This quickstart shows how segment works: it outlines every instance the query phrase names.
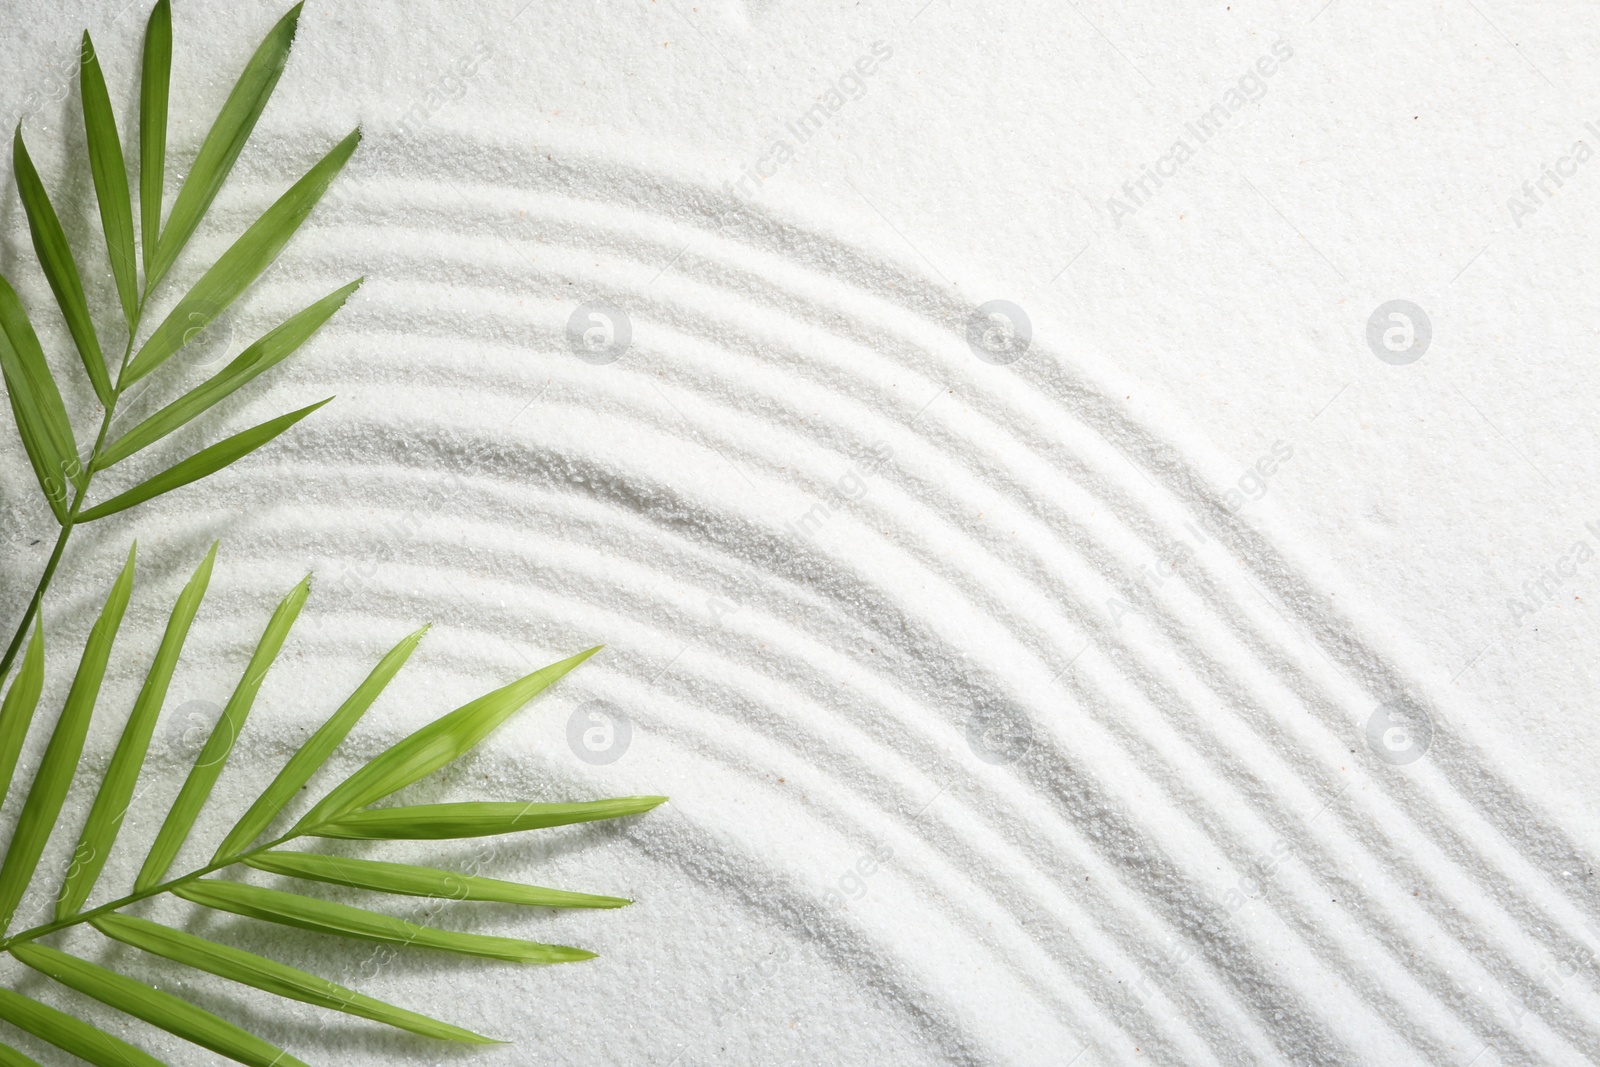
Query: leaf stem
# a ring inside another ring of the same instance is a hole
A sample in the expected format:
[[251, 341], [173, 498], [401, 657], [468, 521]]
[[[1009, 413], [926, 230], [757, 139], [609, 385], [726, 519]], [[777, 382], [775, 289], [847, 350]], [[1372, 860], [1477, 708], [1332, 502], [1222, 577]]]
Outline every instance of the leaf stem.
[[[150, 293], [149, 288], [144, 287], [128, 328], [127, 341], [120, 363], [117, 377], [84, 472], [82, 483], [77, 489], [53, 550], [24, 615], [0, 663], [0, 684], [4, 681], [40, 608], [82, 509], [98, 460], [104, 452], [106, 439], [117, 404], [124, 394], [123, 380], [130, 359], [140, 320]], [[214, 861], [195, 871], [122, 897], [95, 908], [25, 930], [0, 939], [0, 952], [5, 952], [14, 944], [31, 941], [57, 931], [87, 922], [103, 914], [119, 910], [139, 901], [166, 893], [172, 889], [314, 832], [325, 820], [309, 828], [297, 828], [266, 844]]]
[[297, 833], [292, 831], [273, 841], [213, 862], [187, 874], [127, 895], [87, 911], [81, 911], [67, 917], [24, 930], [0, 940], [0, 952], [8, 950], [12, 944], [32, 941], [43, 936], [90, 921], [101, 915], [120, 910], [134, 903], [169, 892], [174, 888], [238, 863], [305, 835], [304, 831]]
[[[41, 606], [75, 526], [77, 517], [81, 510], [98, 461], [104, 449], [105, 440], [118, 402], [122, 395], [121, 379], [122, 373], [119, 369], [118, 380], [103, 416], [94, 445], [84, 471], [82, 484], [78, 487], [51, 555], [23, 616], [0, 662], [0, 684], [4, 681]], [[127, 341], [120, 366], [125, 369], [131, 353], [145, 301], [149, 294], [146, 290], [141, 297], [133, 318], [129, 324]]]

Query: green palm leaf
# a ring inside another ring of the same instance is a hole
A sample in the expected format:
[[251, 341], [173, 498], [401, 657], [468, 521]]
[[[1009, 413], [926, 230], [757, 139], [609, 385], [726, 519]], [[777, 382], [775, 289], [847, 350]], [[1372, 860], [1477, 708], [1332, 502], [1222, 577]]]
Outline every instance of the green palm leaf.
[[34, 873], [45, 845], [59, 815], [78, 764], [87, 731], [113, 645], [132, 591], [135, 551], [131, 548], [127, 560], [88, 638], [79, 667], [25, 803], [0, 872], [0, 934], [6, 930]]
[[[285, 67], [302, 7], [298, 4], [281, 19], [262, 42], [233, 89], [208, 134], [178, 194], [171, 213], [162, 231], [154, 254], [147, 263], [146, 290], [153, 289], [176, 260], [216, 196], [255, 125]], [[170, 65], [170, 15], [160, 12], [167, 32], [165, 69]], [[148, 93], [151, 87], [150, 53], [147, 48], [145, 87]], [[161, 112], [165, 116], [165, 78], [160, 79]], [[157, 14], [153, 12], [150, 26], [155, 30]]]
[[142, 64], [140, 106], [140, 208], [141, 246], [147, 279], [146, 291], [155, 287], [148, 279], [150, 268], [155, 259], [160, 228], [165, 176], [165, 154], [172, 51], [170, 0], [157, 0], [148, 19]]
[[108, 1006], [155, 1025], [187, 1041], [253, 1067], [310, 1067], [304, 1062], [211, 1013], [178, 998], [71, 955], [37, 944], [21, 944], [10, 947], [11, 954], [25, 965]]
[[271, 873], [384, 893], [443, 899], [495, 902], [558, 908], [618, 908], [632, 903], [628, 899], [557, 890], [424, 867], [355, 858], [276, 850], [257, 855], [245, 861], [251, 867]]
[[103, 450], [92, 467], [96, 471], [108, 468], [183, 426], [286, 358], [302, 345], [335, 313], [362, 283], [357, 280], [331, 294], [291, 318], [252, 344], [214, 376], [152, 415]]
[[41, 487], [59, 522], [67, 522], [68, 485], [82, 487], [84, 482], [73, 432], [59, 391], [50, 372], [37, 337], [25, 311], [10, 284], [0, 276], [0, 364], [18, 431]]
[[78, 522], [85, 523], [111, 515], [198, 480], [223, 469], [271, 441], [302, 419], [330, 401], [332, 397], [258, 425], [210, 446], [112, 499], [81, 512], [77, 517]]
[[76, 912], [86, 900], [102, 870], [121, 827], [148, 750], [154, 728], [181, 651], [211, 576], [217, 548], [215, 543], [182, 592], [172, 612], [160, 646], [137, 699], [85, 825], [57, 903], [56, 916], [60, 920]]
[[[126, 166], [104, 77], [89, 34], [83, 34], [80, 84], [89, 158], [111, 267], [126, 321], [131, 329], [137, 320], [139, 302], [132, 211]], [[98, 368], [103, 375], [105, 370], [102, 362]]]
[[[125, 895], [90, 907], [137, 793], [154, 730], [211, 578], [215, 544], [178, 596], [64, 871], [40, 870], [46, 848], [69, 801], [118, 633], [134, 591], [135, 550], [130, 551], [83, 645], [74, 677], [28, 781], [0, 867], [0, 951], [68, 989], [240, 1063], [287, 1066], [303, 1062], [239, 1025], [170, 993], [51, 946], [46, 938], [83, 927], [177, 965], [263, 991], [434, 1038], [474, 1045], [489, 1038], [378, 1000], [265, 957], [124, 913], [157, 897], [329, 935], [519, 962], [558, 963], [592, 958], [585, 949], [437, 929], [349, 905], [215, 876], [252, 871], [398, 896], [564, 908], [617, 908], [630, 902], [373, 859], [306, 853], [285, 847], [301, 839], [432, 839], [503, 834], [641, 814], [661, 803], [660, 797], [626, 797], [567, 804], [473, 802], [370, 808], [470, 752], [510, 715], [599, 650], [573, 655], [470, 702], [393, 744], [322, 797], [286, 833], [263, 841], [403, 668], [424, 631], [402, 639], [292, 757], [231, 828], [203, 867], [172, 874], [310, 590], [304, 580], [279, 604], [207, 743], [193, 764]], [[10, 791], [47, 681], [41, 606], [73, 530], [220, 471], [278, 436], [322, 404], [297, 410], [222, 439], [101, 503], [85, 508], [94, 476], [196, 419], [293, 354], [341, 307], [360, 282], [344, 286], [268, 332], [212, 377], [115, 438], [109, 435], [118, 401], [234, 301], [281, 252], [348, 161], [361, 137], [357, 130], [333, 149], [241, 235], [134, 352], [135, 332], [151, 293], [173, 266], [223, 185], [284, 69], [301, 8], [292, 8], [261, 44], [224, 104], [163, 221], [172, 40], [169, 0], [156, 0], [147, 24], [139, 105], [139, 235], [136, 249], [127, 162], [99, 57], [85, 33], [80, 82], [89, 167], [127, 341], [115, 379], [110, 373], [65, 229], [16, 130], [12, 165], [38, 259], [104, 411], [90, 453], [81, 457], [69, 414], [29, 315], [9, 283], [0, 277], [0, 370], [24, 450], [60, 527], [54, 549], [0, 663], [0, 772], [0, 804]], [[0, 988], [0, 1019], [84, 1062], [105, 1067], [161, 1067], [158, 1060], [95, 1025], [8, 988]], [[59, 884], [50, 920], [19, 931], [11, 927], [24, 902]], [[35, 1064], [31, 1058], [0, 1042], [0, 1067]]]
[[505, 961], [548, 964], [596, 958], [594, 953], [580, 949], [510, 938], [438, 930], [368, 910], [253, 885], [202, 878], [173, 888], [176, 895], [205, 907], [319, 933], [398, 945], [428, 948]]
[[23, 665], [0, 706], [0, 802], [3, 802], [12, 780], [19, 755], [41, 695], [44, 675], [42, 624], [37, 626], [23, 659]]
[[41, 1067], [35, 1060], [6, 1045], [0, 1044], [0, 1067]]
[[344, 739], [407, 660], [427, 631], [426, 627], [406, 637], [391, 650], [344, 704], [306, 742], [240, 820], [219, 847], [213, 861], [237, 853], [256, 840], [288, 802], [292, 800]]
[[97, 396], [104, 406], [112, 403], [113, 392], [104, 356], [92, 323], [80, 275], [61, 224], [25, 146], [19, 124], [13, 138], [13, 163], [16, 182], [29, 224], [37, 257], [54, 294]]
[[211, 792], [244, 726], [264, 678], [278, 654], [309, 593], [310, 579], [307, 575], [283, 600], [273, 614], [242, 677], [178, 794], [135, 882], [135, 891], [143, 890], [157, 883], [165, 876]]
[[358, 146], [361, 136], [359, 129], [351, 132], [261, 216], [198, 281], [143, 345], [118, 382], [118, 388], [125, 388], [151, 372], [208, 326], [271, 263], [307, 217]]
[[111, 938], [157, 956], [279, 996], [380, 1022], [424, 1036], [470, 1044], [492, 1044], [492, 1039], [364, 995], [301, 970], [266, 958], [138, 918], [107, 914], [91, 921], [98, 931]]
[[[386, 796], [467, 753], [504, 719], [597, 650], [565, 659], [464, 705], [385, 750], [311, 808], [320, 815], [261, 845], [259, 835], [308, 783], [401, 669], [423, 636], [421, 629], [400, 641], [287, 763], [203, 867], [173, 877], [168, 871], [191, 832], [259, 692], [309, 595], [309, 580], [302, 580], [278, 605], [216, 726], [179, 792], [129, 894], [83, 911], [119, 833], [170, 680], [212, 574], [214, 545], [178, 597], [62, 882], [52, 921], [0, 938], [0, 950], [75, 991], [207, 1049], [247, 1064], [294, 1064], [302, 1061], [184, 999], [41, 943], [49, 934], [89, 924], [106, 936], [176, 963], [271, 993], [443, 1040], [481, 1045], [491, 1039], [390, 1004], [265, 957], [121, 913], [141, 901], [166, 895], [208, 909], [333, 936], [513, 962], [548, 964], [590, 959], [594, 953], [570, 946], [440, 929], [350, 905], [214, 876], [233, 867], [400, 896], [564, 908], [616, 908], [630, 903], [624, 898], [575, 893], [380, 860], [305, 853], [283, 847], [299, 838], [434, 838], [503, 834], [641, 814], [661, 804], [663, 797], [627, 797], [568, 804], [464, 803], [373, 809], [350, 806]], [[120, 623], [133, 591], [134, 555], [131, 551], [91, 634], [0, 869], [0, 915], [7, 923], [36, 877], [42, 851], [67, 795]], [[30, 999], [0, 989], [0, 1017], [92, 1063], [151, 1063], [114, 1037]], [[0, 708], [0, 772], [19, 749], [43, 685], [43, 642], [37, 633]]]
[[0, 1018], [97, 1067], [166, 1067], [162, 1063], [135, 1047], [69, 1015], [0, 987]]
[[319, 837], [364, 840], [422, 840], [476, 838], [639, 814], [662, 804], [666, 798], [657, 796], [638, 796], [571, 804], [486, 802], [426, 805], [357, 811], [317, 825], [310, 832]]
[[271, 331], [214, 377], [114, 440], [109, 433], [117, 407], [127, 392], [225, 310], [278, 254], [308, 216], [355, 149], [360, 131], [352, 133], [271, 206], [201, 277], [138, 351], [133, 350], [138, 324], [149, 299], [177, 259], [223, 185], [283, 71], [298, 22], [299, 6], [289, 11], [262, 42], [220, 110], [162, 225], [172, 44], [169, 0], [156, 0], [147, 22], [139, 105], [139, 229], [145, 278], [138, 286], [127, 164], [98, 54], [85, 33], [80, 78], [90, 169], [122, 316], [128, 326], [127, 342], [114, 378], [102, 351], [75, 258], [18, 128], [14, 136], [13, 169], [39, 260], [104, 412], [90, 452], [80, 456], [71, 422], [26, 311], [9, 284], [0, 277], [0, 371], [28, 458], [60, 529], [52, 555], [0, 661], [0, 682], [7, 678], [77, 524], [111, 515], [224, 468], [266, 443], [307, 413], [306, 408], [226, 438], [99, 506], [84, 505], [93, 474], [154, 443], [209, 409], [292, 353], [343, 303], [348, 286]]
[[332, 791], [297, 824], [294, 832], [309, 832], [410, 785], [467, 753], [495, 728], [530, 699], [599, 651], [599, 645], [582, 653], [546, 667], [470, 703], [424, 727], [397, 743]]

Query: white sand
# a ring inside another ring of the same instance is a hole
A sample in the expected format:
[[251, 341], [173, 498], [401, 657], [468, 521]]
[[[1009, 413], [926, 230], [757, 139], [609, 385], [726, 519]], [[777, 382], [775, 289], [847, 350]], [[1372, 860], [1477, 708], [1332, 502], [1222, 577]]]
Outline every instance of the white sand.
[[[424, 720], [527, 670], [603, 640], [609, 648], [416, 798], [579, 798], [660, 791], [673, 803], [629, 824], [450, 846], [361, 850], [638, 899], [622, 912], [525, 915], [507, 907], [401, 905], [396, 914], [592, 947], [601, 960], [545, 970], [381, 953], [214, 918], [195, 925], [517, 1044], [467, 1053], [182, 975], [197, 998], [317, 1063], [1579, 1064], [1600, 1060], [1595, 594], [1600, 540], [1593, 320], [1600, 162], [1559, 162], [1589, 130], [1600, 28], [1573, 5], [1169, 5], [590, 3], [487, 4], [314, 3], [255, 142], [171, 281], [188, 282], [299, 172], [357, 121], [369, 135], [345, 177], [213, 344], [161, 383], [173, 391], [298, 307], [362, 273], [366, 287], [294, 362], [226, 407], [234, 429], [336, 392], [340, 400], [231, 473], [80, 533], [51, 600], [53, 699], [129, 537], [140, 536], [142, 577], [86, 763], [102, 770], [170, 599], [214, 535], [224, 548], [140, 797], [100, 893], [123, 886], [166, 808], [209, 702], [223, 701], [274, 601], [310, 568], [317, 586], [208, 814], [208, 843], [399, 635], [432, 620], [430, 638], [340, 757], [347, 769]], [[8, 4], [0, 119], [19, 115], [105, 308], [111, 297], [80, 157], [76, 94], [57, 91], [87, 25], [129, 115], [145, 4]], [[277, 6], [178, 0], [173, 116], [176, 179]], [[68, 380], [74, 366], [10, 193], [0, 200], [0, 268], [24, 292]], [[1034, 340], [1018, 363], [980, 362], [962, 334], [973, 308], [997, 298], [1025, 308]], [[1394, 298], [1425, 309], [1433, 340], [1419, 362], [1391, 366], [1367, 347], [1367, 317]], [[568, 319], [585, 300], [624, 309], [632, 342], [615, 363], [586, 363], [568, 347]], [[1380, 705], [1432, 724], [1420, 759], [1391, 765], [1368, 741]], [[613, 763], [581, 761], [583, 715], [595, 699], [626, 713], [632, 740]], [[47, 551], [9, 517], [0, 604], [19, 603]], [[78, 944], [169, 985], [179, 973], [84, 938]], [[19, 452], [6, 445], [4, 505], [33, 491]], [[158, 1054], [177, 1044], [141, 1024], [107, 1021]], [[843, 91], [804, 141], [796, 124], [831, 86]], [[1521, 187], [1560, 164], [1565, 185], [1534, 203]], [[215, 435], [214, 421], [162, 449], [170, 457]], [[1225, 117], [1203, 140], [1190, 127], [1216, 103]], [[88, 388], [68, 397], [89, 426]]]

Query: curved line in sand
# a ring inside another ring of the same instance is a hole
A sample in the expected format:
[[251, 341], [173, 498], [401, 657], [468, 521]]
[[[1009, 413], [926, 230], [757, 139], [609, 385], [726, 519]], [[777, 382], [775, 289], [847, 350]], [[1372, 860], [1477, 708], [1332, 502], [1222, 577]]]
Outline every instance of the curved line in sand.
[[[1225, 572], [1241, 560], [1344, 672], [1357, 672], [1379, 696], [1426, 708], [1435, 723], [1442, 719], [1424, 699], [1411, 695], [1421, 690], [1358, 635], [1354, 624], [1315, 607], [1326, 602], [1269, 541], [1242, 523], [1232, 522], [1186, 457], [1131, 420], [1095, 388], [1065, 371], [1041, 343], [1014, 371], [1108, 445], [1104, 453], [1084, 457], [1004, 409], [1005, 397], [964, 396], [984, 424], [981, 436], [943, 424], [937, 411], [918, 424], [918, 436], [955, 445], [942, 454], [945, 465], [899, 469], [884, 477], [902, 495], [897, 509], [870, 495], [860, 506], [876, 522], [938, 529], [942, 544], [960, 544], [972, 554], [942, 576], [972, 614], [997, 614], [982, 594], [992, 581], [1020, 591], [1031, 584], [1058, 613], [1089, 634], [1097, 652], [1137, 657], [1136, 694], [1117, 697], [1112, 678], [1081, 680], [1070, 670], [1064, 684], [1103, 733], [1102, 747], [1121, 751], [1135, 776], [1154, 766], [1165, 774], [1143, 779], [1167, 795], [1168, 808], [1193, 831], [1211, 837], [1223, 857], [1250, 855], [1264, 832], [1290, 842], [1298, 859], [1337, 884], [1341, 859], [1363, 856], [1376, 869], [1401, 864], [1391, 884], [1428, 885], [1428, 895], [1386, 916], [1358, 906], [1353, 934], [1363, 951], [1374, 947], [1395, 958], [1400, 970], [1371, 981], [1347, 945], [1310, 922], [1294, 922], [1305, 898], [1273, 880], [1263, 897], [1310, 965], [1329, 968], [1392, 1035], [1432, 1060], [1463, 1030], [1533, 1057], [1576, 1048], [1594, 1054], [1600, 1039], [1582, 1017], [1559, 1013], [1550, 1021], [1555, 1041], [1508, 1029], [1490, 1015], [1495, 1006], [1462, 990], [1458, 973], [1416, 953], [1409, 919], [1446, 931], [1458, 943], [1458, 960], [1477, 961], [1491, 977], [1527, 1002], [1549, 990], [1532, 976], [1525, 960], [1478, 927], [1458, 918], [1445, 881], [1466, 876], [1482, 883], [1470, 906], [1504, 906], [1519, 928], [1506, 931], [1555, 950], [1571, 945], [1573, 917], [1527, 876], [1570, 868], [1576, 847], [1487, 767], [1487, 761], [1446, 731], [1436, 732], [1429, 765], [1436, 766], [1448, 793], [1395, 773], [1371, 777], [1405, 826], [1385, 827], [1382, 802], [1364, 818], [1332, 807], [1327, 817], [1345, 833], [1344, 856], [1331, 853], [1283, 808], [1271, 787], [1299, 783], [1301, 798], [1316, 798], [1316, 771], [1331, 769], [1316, 755], [1344, 742], [1362, 743], [1349, 703], [1271, 633], [1271, 620], [1251, 611], [1237, 577]], [[611, 295], [645, 312], [689, 343], [716, 342], [724, 353], [785, 347], [731, 313], [755, 302], [761, 315], [785, 314], [782, 330], [815, 331], [877, 358], [877, 367], [864, 362], [849, 394], [834, 391], [833, 408], [853, 405], [859, 414], [873, 402], [892, 413], [865, 427], [810, 422], [815, 435], [848, 454], [842, 441], [858, 446], [901, 428], [923, 398], [884, 395], [883, 382], [891, 371], [922, 372], [931, 385], [943, 366], [923, 345], [941, 331], [958, 338], [966, 308], [914, 273], [867, 257], [846, 243], [784, 224], [710, 238], [719, 256], [701, 249], [681, 256], [674, 267], [678, 296], [647, 297], [604, 272], [568, 275], [586, 279], [586, 295]], [[1324, 1024], [1328, 1007], [1266, 980], [1269, 959], [1236, 937], [1222, 960], [1166, 968], [1157, 935], [1198, 923], [1231, 935], [1230, 918], [1217, 912], [1193, 880], [1193, 866], [1167, 858], [1158, 833], [1120, 815], [1116, 790], [1090, 789], [1095, 777], [1063, 742], [1037, 743], [1015, 769], [1032, 791], [1018, 789], [1019, 799], [1048, 802], [1061, 821], [1056, 837], [1070, 838], [1084, 827], [1084, 812], [1103, 812], [1088, 823], [1161, 865], [1161, 889], [1123, 879], [1115, 894], [1097, 888], [1089, 908], [1123, 909], [1136, 898], [1148, 920], [1143, 933], [1101, 931], [1106, 948], [1151, 974], [1211, 1049], [1260, 1056], [1259, 1042], [1240, 1043], [1210, 1017], [1194, 1022], [1218, 994], [1246, 1013], [1292, 1010], [1293, 1023], [1268, 1028], [1278, 1052], [1310, 1063], [1343, 1047]], [[962, 709], [992, 703], [1037, 707], [1036, 687], [1022, 689], [990, 669], [986, 679], [954, 678], [929, 666], [955, 660], [962, 650], [915, 619], [917, 608], [844, 560], [796, 548], [749, 516], [705, 514], [709, 501], [676, 498], [668, 485], [579, 452], [529, 449], [486, 475], [516, 481], [538, 472], [553, 492], [588, 496], [627, 515], [651, 513], [681, 516], [672, 522], [657, 522], [658, 543], [680, 542], [711, 554], [717, 525], [740, 527], [744, 543], [783, 565], [788, 610], [853, 607], [846, 620], [878, 634], [902, 652], [893, 671], [879, 670], [877, 684], [886, 690], [941, 691], [946, 724], [959, 730]], [[614, 165], [552, 168], [545, 181], [529, 183], [558, 206], [565, 199], [578, 201], [549, 225], [562, 238], [551, 275], [518, 280], [518, 267], [479, 270], [481, 288], [543, 297], [548, 308], [563, 290], [561, 271], [574, 250], [638, 258], [642, 248], [659, 262], [672, 252], [661, 238], [673, 228], [704, 230], [700, 212], [668, 219], [645, 236], [603, 221], [590, 208], [622, 205], [645, 217], [661, 205], [699, 202], [717, 208], [720, 194]], [[665, 438], [709, 438], [744, 474], [794, 482], [803, 472], [783, 472], [783, 449], [806, 445], [793, 412], [774, 408], [770, 391], [762, 436], [717, 431], [743, 414], [717, 397], [718, 376], [679, 343], [665, 380], [723, 421], [681, 430], [671, 414], [592, 387], [589, 397], [613, 405], [604, 413]], [[1185, 574], [1205, 619], [1156, 603], [1145, 614], [1156, 634], [1132, 638], [1106, 632], [1087, 590], [1107, 585], [1106, 573], [1126, 573], [1140, 554], [1153, 559], [1184, 513], [1207, 516], [1234, 559], [1226, 568], [1201, 560]], [[385, 172], [387, 194], [447, 201], [415, 214], [440, 229], [498, 241], [494, 220], [473, 221], [482, 212], [472, 196], [484, 192], [471, 178], [427, 186], [427, 174]], [[538, 352], [569, 360], [558, 332], [507, 316], [469, 324], [445, 316], [432, 319], [440, 336], [464, 336], [525, 348], [531, 331]], [[1028, 552], [1006, 548], [978, 522], [965, 519], [973, 494], [998, 481], [1014, 496], [995, 489], [999, 504], [1034, 522]], [[358, 462], [372, 452], [361, 428], [325, 433], [320, 427], [306, 430], [315, 464], [279, 461], [278, 471], [301, 479], [331, 457], [337, 464]], [[1053, 473], [1111, 513], [1123, 544], [1063, 513], [1040, 480]], [[368, 220], [353, 205], [361, 199], [359, 178], [348, 183], [336, 215], [355, 216], [314, 223], [303, 239], [344, 230], [344, 237], [378, 223], [389, 228], [412, 221], [404, 212]], [[902, 694], [897, 724], [902, 758], [927, 760], [956, 769], [935, 738], [917, 738]], [[384, 309], [383, 327], [411, 340], [431, 333], [429, 312], [420, 305]], [[1021, 649], [1050, 649], [1050, 631], [1015, 612], [997, 622]], [[347, 257], [291, 255], [277, 273], [279, 283], [329, 273]], [[791, 345], [785, 368], [792, 388], [826, 392], [830, 384], [803, 365], [811, 349]], [[973, 845], [947, 834], [951, 873], [974, 888], [972, 872], [983, 856]], [[1119, 1005], [1091, 977], [1099, 963], [1091, 959], [1073, 968], [1076, 986], [1107, 1015]], [[1220, 733], [1208, 727], [1205, 705], [1220, 698], [1241, 713], [1247, 732]], [[1315, 716], [1316, 727], [1286, 726], [1271, 714], [1271, 698], [1287, 694]], [[852, 317], [846, 308], [873, 301], [901, 314], [898, 330]], [[1092, 841], [1075, 845], [1086, 863], [1098, 858], [1114, 885], [1128, 852], [1096, 852]], [[1027, 820], [991, 812], [988, 828], [1026, 843]], [[1108, 463], [1106, 452], [1125, 457], [1160, 484], [1158, 493]], [[937, 570], [938, 552], [929, 542], [901, 552], [922, 570]], [[1484, 849], [1481, 829], [1503, 834], [1518, 846], [1516, 858]], [[1210, 777], [1230, 803], [1220, 809], [1205, 790], [1188, 788], [1185, 773]], [[469, 372], [453, 386], [463, 392], [503, 392], [492, 373], [481, 382]], [[302, 378], [351, 379], [341, 360], [324, 361]], [[861, 731], [860, 723], [845, 721], [804, 740], [813, 758], [833, 730]], [[865, 297], [831, 281], [838, 274], [877, 279]], [[467, 562], [449, 560], [447, 539], [425, 544], [431, 560], [465, 570]], [[453, 426], [433, 435], [441, 465], [447, 471]], [[507, 153], [476, 150], [489, 173], [504, 173]], [[865, 763], [836, 760], [838, 781], [858, 780]], [[1175, 681], [1178, 672], [1205, 673], [1212, 691]], [[424, 276], [438, 262], [416, 253], [404, 267]], [[1407, 850], [1421, 844], [1438, 851], [1434, 862], [1412, 861]], [[489, 189], [488, 198], [537, 196], [530, 188]], [[1016, 847], [1039, 869], [1052, 849]], [[800, 597], [794, 587], [829, 583], [828, 596]], [[753, 260], [785, 264], [776, 279], [759, 273]], [[1004, 461], [1026, 460], [1031, 452], [1039, 469], [1019, 474]], [[826, 678], [811, 670], [804, 687], [827, 691]], [[1147, 1034], [1155, 1019], [1141, 1009], [1131, 1014]], [[945, 491], [944, 479], [964, 475], [964, 491]], [[904, 799], [920, 785], [914, 777], [896, 783]], [[791, 668], [800, 674], [814, 666], [809, 654]], [[1580, 899], [1592, 918], [1597, 913], [1592, 893]], [[813, 496], [824, 488], [820, 474], [805, 488]], [[1150, 717], [1128, 717], [1129, 698]], [[747, 708], [761, 704], [748, 688], [741, 695]], [[777, 627], [785, 618], [774, 611], [762, 625]], [[718, 760], [738, 771], [737, 751]], [[1232, 639], [1225, 650], [1207, 628]], [[1058, 922], [1055, 935], [1069, 940], [1069, 926]], [[723, 553], [722, 565], [751, 564]], [[1249, 826], [1226, 825], [1245, 811]], [[1270, 776], [1251, 765], [1273, 762]], [[981, 913], [962, 924], [976, 930]], [[722, 659], [735, 659], [730, 649], [718, 649]], [[904, 752], [907, 741], [917, 741], [914, 752]]]

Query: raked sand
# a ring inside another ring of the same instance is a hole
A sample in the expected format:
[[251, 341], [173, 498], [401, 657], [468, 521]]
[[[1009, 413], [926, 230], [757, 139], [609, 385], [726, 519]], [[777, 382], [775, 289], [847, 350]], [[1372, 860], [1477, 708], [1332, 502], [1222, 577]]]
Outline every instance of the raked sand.
[[[1597, 20], [1567, 6], [1232, 4], [1183, 13], [1152, 4], [552, 3], [311, 4], [278, 94], [172, 283], [187, 283], [316, 156], [359, 121], [366, 141], [309, 225], [236, 310], [134, 405], [146, 409], [312, 299], [364, 274], [358, 296], [291, 364], [225, 406], [230, 428], [336, 393], [336, 402], [230, 473], [79, 533], [50, 601], [52, 702], [129, 538], [140, 538], [140, 581], [82, 774], [102, 771], [172, 596], [214, 537], [223, 549], [133, 813], [100, 892], [125, 882], [275, 600], [310, 569], [314, 592], [207, 812], [195, 859], [387, 646], [425, 621], [432, 633], [338, 759], [347, 770], [430, 717], [542, 664], [602, 642], [607, 649], [413, 799], [567, 799], [663, 792], [672, 802], [644, 818], [500, 841], [356, 850], [637, 900], [621, 912], [529, 914], [504, 905], [401, 903], [397, 915], [587, 946], [600, 960], [544, 969], [383, 952], [206, 916], [193, 925], [515, 1044], [465, 1052], [199, 979], [83, 937], [75, 943], [258, 1030], [308, 1062], [351, 1064], [1584, 1064], [1600, 1059], [1600, 895], [1593, 880], [1600, 454], [1594, 447], [1597, 174]], [[111, 3], [7, 6], [0, 117], [20, 116], [103, 308], [111, 297], [81, 157], [70, 72], [80, 29], [91, 28], [127, 122], [145, 6]], [[175, 2], [174, 182], [277, 7]], [[49, 548], [24, 461], [6, 445], [3, 605], [19, 604]], [[82, 421], [92, 414], [9, 191], [0, 201], [0, 267], [31, 302]], [[1423, 309], [1427, 351], [1407, 363], [1416, 336], [1369, 344], [1368, 317], [1394, 299]], [[143, 1025], [100, 1015], [114, 1031], [181, 1064], [206, 1060]], [[130, 481], [215, 436], [213, 421], [128, 464]], [[5, 976], [57, 1003], [69, 999], [11, 966]]]

